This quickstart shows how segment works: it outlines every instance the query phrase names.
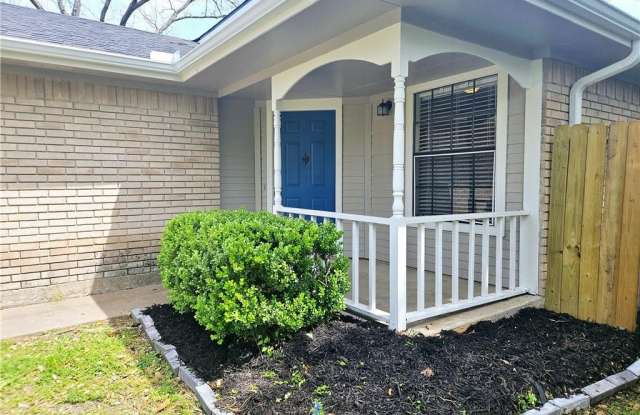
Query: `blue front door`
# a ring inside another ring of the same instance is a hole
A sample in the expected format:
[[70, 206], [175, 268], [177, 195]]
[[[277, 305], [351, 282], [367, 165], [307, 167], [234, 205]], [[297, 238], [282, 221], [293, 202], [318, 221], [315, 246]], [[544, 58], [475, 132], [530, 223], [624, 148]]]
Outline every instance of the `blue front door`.
[[294, 111], [281, 113], [281, 119], [283, 202], [283, 206], [326, 211], [335, 211], [335, 111]]

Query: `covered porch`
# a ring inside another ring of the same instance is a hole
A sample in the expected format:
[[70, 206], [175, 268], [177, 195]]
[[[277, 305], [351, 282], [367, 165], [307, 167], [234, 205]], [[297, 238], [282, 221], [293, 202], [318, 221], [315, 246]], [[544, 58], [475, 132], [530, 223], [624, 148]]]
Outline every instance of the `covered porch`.
[[[538, 293], [538, 206], [542, 62], [530, 61], [433, 32], [401, 20], [286, 67], [272, 76], [234, 90], [221, 99], [221, 126], [223, 141], [234, 122], [225, 122], [242, 105], [252, 108], [253, 123], [255, 208], [306, 220], [331, 221], [344, 230], [344, 250], [351, 259], [352, 289], [346, 301], [350, 309], [388, 324], [390, 328], [400, 330], [425, 319], [527, 293]], [[330, 158], [311, 145], [306, 152], [299, 145], [306, 135], [296, 135], [296, 121], [290, 113], [329, 112], [334, 118]], [[440, 117], [445, 117], [451, 125], [444, 131]], [[328, 198], [325, 194], [327, 188], [313, 184], [330, 182]], [[307, 176], [309, 183], [302, 191], [298, 188]], [[448, 108], [436, 111], [446, 100]]]

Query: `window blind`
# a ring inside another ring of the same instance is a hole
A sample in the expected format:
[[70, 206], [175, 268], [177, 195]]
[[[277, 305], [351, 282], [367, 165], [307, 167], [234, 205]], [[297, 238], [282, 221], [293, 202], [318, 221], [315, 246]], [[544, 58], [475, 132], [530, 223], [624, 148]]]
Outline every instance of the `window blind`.
[[414, 214], [418, 216], [427, 215], [486, 212], [493, 210], [493, 187], [495, 143], [496, 104], [497, 76], [493, 75], [422, 92], [415, 95], [414, 162]]

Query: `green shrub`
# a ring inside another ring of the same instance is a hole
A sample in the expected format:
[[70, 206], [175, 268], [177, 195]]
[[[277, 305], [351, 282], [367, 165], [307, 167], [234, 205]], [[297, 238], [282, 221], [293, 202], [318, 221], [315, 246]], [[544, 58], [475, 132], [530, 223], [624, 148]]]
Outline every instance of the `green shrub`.
[[163, 233], [158, 261], [163, 283], [174, 308], [180, 312], [193, 311], [196, 320], [212, 334], [212, 339], [221, 343], [229, 336], [256, 342], [262, 346], [335, 315], [344, 308], [344, 296], [349, 289], [348, 260], [342, 252], [341, 234], [332, 223], [324, 224], [282, 217], [266, 212], [229, 211], [217, 210], [181, 214], [169, 221]]

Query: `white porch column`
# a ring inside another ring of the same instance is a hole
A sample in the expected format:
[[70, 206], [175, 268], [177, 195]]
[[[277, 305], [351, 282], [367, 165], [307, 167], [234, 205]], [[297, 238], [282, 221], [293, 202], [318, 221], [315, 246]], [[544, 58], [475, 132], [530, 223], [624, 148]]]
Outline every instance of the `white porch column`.
[[392, 188], [393, 200], [390, 230], [390, 276], [389, 280], [390, 298], [390, 321], [389, 328], [403, 332], [406, 328], [406, 224], [402, 221], [404, 214], [404, 162], [405, 156], [404, 152], [405, 130], [405, 75], [395, 75], [394, 80], [394, 119], [393, 142], [393, 165]]
[[531, 294], [538, 294], [539, 290], [538, 284], [539, 280], [540, 208], [540, 179], [543, 93], [542, 89], [543, 77], [543, 66], [542, 59], [531, 61], [531, 70], [532, 84], [526, 89], [525, 102], [524, 170], [523, 185], [523, 209], [529, 214], [520, 222], [519, 283], [520, 287], [525, 289]]
[[392, 185], [393, 203], [392, 208], [393, 216], [404, 216], [404, 162], [405, 156], [404, 152], [405, 136], [405, 76], [401, 75], [394, 76], [394, 119], [393, 142], [393, 177]]
[[275, 209], [282, 206], [282, 188], [281, 155], [281, 115], [279, 110], [277, 110], [275, 100], [273, 103], [273, 148], [273, 170], [274, 200], [274, 213], [276, 213]]

